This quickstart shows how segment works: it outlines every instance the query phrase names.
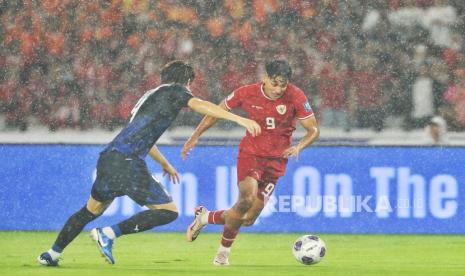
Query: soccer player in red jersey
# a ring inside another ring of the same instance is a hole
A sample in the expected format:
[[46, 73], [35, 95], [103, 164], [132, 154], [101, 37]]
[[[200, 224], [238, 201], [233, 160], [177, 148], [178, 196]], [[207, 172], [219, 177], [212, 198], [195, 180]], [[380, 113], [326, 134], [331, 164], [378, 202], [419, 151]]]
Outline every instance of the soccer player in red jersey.
[[[263, 81], [238, 88], [227, 97], [219, 106], [227, 110], [240, 107], [248, 114], [248, 118], [255, 120], [262, 129], [262, 133], [255, 137], [247, 133], [240, 142], [237, 160], [237, 175], [239, 191], [239, 197], [235, 204], [228, 210], [209, 211], [203, 206], [196, 207], [195, 218], [187, 230], [186, 237], [188, 241], [194, 241], [202, 229], [208, 224], [225, 224], [220, 246], [213, 262], [216, 265], [229, 265], [230, 249], [238, 233], [241, 226], [249, 226], [253, 224], [266, 204], [266, 200], [273, 192], [278, 179], [285, 174], [288, 158], [293, 157], [298, 158], [300, 152], [314, 142], [319, 137], [319, 129], [311, 107], [303, 91], [291, 83], [292, 70], [287, 60], [273, 60], [266, 63], [266, 74]], [[182, 152], [182, 158], [185, 159], [187, 155], [196, 145], [200, 136], [216, 122], [215, 118], [206, 115], [183, 147]], [[291, 145], [291, 137], [296, 125], [297, 119], [308, 133], [295, 145]]]

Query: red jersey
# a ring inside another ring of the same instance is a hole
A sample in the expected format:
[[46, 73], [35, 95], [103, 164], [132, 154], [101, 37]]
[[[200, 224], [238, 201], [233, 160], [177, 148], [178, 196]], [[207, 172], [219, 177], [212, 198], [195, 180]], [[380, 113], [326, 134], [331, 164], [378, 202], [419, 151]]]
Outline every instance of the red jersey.
[[263, 83], [260, 82], [238, 88], [227, 97], [224, 102], [228, 109], [240, 107], [248, 114], [248, 118], [256, 121], [260, 126], [262, 131], [259, 136], [254, 137], [247, 132], [245, 136], [241, 141], [239, 147], [240, 151], [258, 156], [267, 157], [281, 157], [285, 149], [290, 146], [292, 133], [295, 129], [297, 119], [305, 119], [313, 116], [313, 112], [309, 103], [303, 91], [294, 85], [289, 83], [285, 92], [281, 98], [273, 100], [266, 96], [263, 90]]

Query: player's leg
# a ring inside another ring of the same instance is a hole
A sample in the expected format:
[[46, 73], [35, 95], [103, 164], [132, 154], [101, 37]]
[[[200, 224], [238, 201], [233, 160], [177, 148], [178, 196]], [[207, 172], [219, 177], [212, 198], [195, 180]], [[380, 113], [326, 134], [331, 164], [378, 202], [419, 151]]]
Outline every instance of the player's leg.
[[264, 201], [258, 198], [257, 197], [254, 201], [252, 206], [246, 214], [243, 220], [243, 222], [242, 226], [252, 226], [255, 222], [258, 217], [262, 211], [265, 205]]
[[[273, 193], [275, 188], [275, 184], [280, 176], [284, 175], [287, 160], [281, 160], [244, 157], [246, 158], [238, 158], [238, 179], [245, 179], [239, 183], [239, 199], [233, 207], [224, 213], [225, 223], [223, 235], [220, 247], [214, 260], [214, 264], [219, 265], [228, 265], [229, 261], [230, 249], [242, 225], [248, 226], [253, 224], [263, 209], [268, 199]], [[247, 177], [243, 177], [246, 172]], [[261, 168], [267, 168], [263, 171]]]
[[209, 211], [206, 207], [202, 206], [195, 207], [194, 214], [195, 214], [193, 222], [188, 226], [186, 233], [186, 241], [193, 242], [197, 238], [203, 228], [208, 224], [213, 224], [224, 225], [225, 221], [224, 214], [225, 210], [221, 210]]
[[163, 204], [150, 204], [146, 205], [149, 209], [138, 213], [127, 219], [119, 223], [112, 226], [103, 228], [104, 232], [108, 231], [108, 236], [113, 239], [118, 237], [124, 235], [147, 231], [155, 227], [167, 224], [175, 220], [178, 216], [178, 211], [176, 206], [174, 202], [170, 202]]
[[258, 188], [258, 181], [254, 178], [247, 175], [239, 184], [239, 197], [237, 201], [233, 206], [233, 207], [224, 212], [225, 223], [221, 243], [213, 262], [216, 265], [229, 265], [229, 256], [231, 247], [237, 235], [247, 213], [253, 205]]
[[[186, 239], [189, 241], [194, 241], [197, 237], [202, 229], [208, 224], [219, 224], [224, 225], [226, 216], [228, 212], [233, 224], [235, 220], [236, 225], [240, 224], [240, 213], [243, 212], [243, 207], [253, 201], [253, 196], [249, 194], [245, 196], [244, 191], [240, 191], [239, 198], [234, 207], [227, 211], [223, 210], [208, 211], [205, 207], [200, 206], [195, 209], [195, 217], [193, 222], [189, 226], [186, 232]], [[257, 183], [256, 179], [260, 179], [261, 175], [263, 172], [260, 162], [256, 156], [240, 153], [238, 157], [237, 168], [238, 180], [242, 180], [238, 185], [240, 189], [245, 190], [249, 193], [253, 193], [256, 189]], [[238, 219], [234, 219], [234, 217], [239, 217]], [[248, 184], [251, 188], [247, 188]], [[246, 210], [249, 207], [245, 206]]]
[[[196, 215], [193, 223], [189, 227], [187, 233], [187, 237], [188, 241], [194, 241], [202, 229], [204, 227], [208, 224], [225, 224], [225, 210], [208, 211], [205, 207], [201, 206], [196, 208]], [[260, 183], [257, 195], [254, 200], [251, 207], [242, 219], [242, 226], [249, 226], [253, 225], [263, 209], [266, 203], [266, 198], [273, 192], [274, 188], [273, 182], [271, 187], [269, 182], [267, 185], [261, 185], [264, 183]]]
[[224, 230], [220, 246], [214, 260], [214, 264], [219, 265], [229, 265], [229, 259], [230, 248], [239, 231], [244, 216], [253, 204], [254, 198], [257, 191], [258, 183], [256, 179], [259, 179], [262, 172], [260, 165], [256, 157], [243, 154], [239, 154], [237, 166], [238, 178], [240, 181], [238, 185], [239, 189], [239, 198], [232, 208], [226, 211], [222, 210], [218, 210], [210, 212], [204, 207], [200, 206], [196, 208], [195, 217], [194, 221], [189, 226], [187, 230], [186, 237], [189, 242], [195, 240], [202, 229], [207, 224], [224, 224]]
[[[245, 216], [243, 222], [242, 226], [249, 226], [253, 225], [265, 206], [268, 200], [273, 193], [276, 185], [275, 184], [279, 178], [272, 178], [272, 182], [266, 181], [260, 181], [258, 185], [258, 189], [253, 205], [249, 210]], [[266, 178], [268, 172], [265, 172], [263, 176]]]
[[232, 229], [238, 229], [242, 225], [244, 217], [252, 206], [255, 200], [258, 189], [258, 181], [250, 176], [248, 176], [239, 183], [239, 197], [235, 204], [229, 209], [224, 212], [225, 223], [225, 227]]
[[121, 236], [136, 233], [147, 231], [155, 227], [167, 224], [175, 220], [178, 216], [177, 208], [173, 201], [166, 204], [152, 204], [146, 205], [149, 209], [138, 213], [125, 220], [114, 225], [101, 228], [95, 228], [91, 230], [91, 238], [96, 241], [103, 256], [110, 264], [114, 264], [115, 260], [112, 254], [112, 247], [115, 239]]
[[[209, 211], [206, 207], [202, 206], [197, 206], [194, 211], [195, 215], [193, 222], [188, 226], [186, 233], [186, 237], [187, 241], [192, 242], [197, 238], [201, 231], [208, 224], [225, 225], [225, 210], [219, 210]], [[242, 226], [248, 226], [253, 225], [257, 217], [259, 216], [265, 205], [264, 200], [257, 197], [254, 201], [252, 206], [247, 213], [245, 217]]]
[[86, 206], [85, 206], [71, 216], [69, 218], [66, 222], [59, 234], [56, 240], [52, 246], [50, 250], [41, 254], [38, 258], [38, 262], [43, 265], [52, 266], [58, 266], [58, 261], [63, 251], [67, 245], [71, 243], [87, 224], [95, 219], [102, 214], [107, 207], [111, 204], [111, 201], [101, 202], [97, 200], [90, 196]]
[[[274, 183], [267, 183], [259, 182], [259, 186], [258, 191], [251, 208], [248, 211], [244, 217], [243, 220], [242, 226], [249, 226], [253, 225], [258, 217], [261, 213], [264, 208], [269, 197], [273, 193], [275, 185]], [[204, 206], [200, 206], [195, 209], [202, 213], [198, 216], [200, 221], [199, 225], [214, 224], [218, 224], [225, 225], [224, 210], [208, 211]]]
[[[209, 211], [206, 207], [202, 206], [197, 206], [194, 211], [195, 215], [193, 222], [189, 226], [186, 232], [186, 237], [187, 241], [191, 242], [195, 240], [200, 233], [203, 228], [208, 224], [225, 225], [225, 210], [219, 210]], [[244, 219], [244, 224], [250, 225], [250, 221], [254, 222], [264, 207], [264, 198], [270, 193], [269, 186], [263, 186], [267, 188], [267, 192], [262, 188], [262, 183], [260, 183], [258, 192], [253, 204], [251, 208], [247, 213]], [[272, 188], [274, 189], [274, 184], [270, 183], [273, 184]]]
[[124, 185], [122, 193], [128, 196], [142, 206], [150, 208], [140, 212], [123, 221], [111, 226], [93, 229], [90, 233], [95, 233], [97, 240], [101, 239], [107, 241], [105, 244], [110, 244], [109, 248], [100, 247], [104, 256], [109, 263], [114, 264], [115, 261], [112, 255], [112, 245], [115, 239], [121, 236], [146, 231], [155, 227], [167, 224], [175, 220], [178, 216], [178, 211], [171, 197], [161, 183], [153, 179], [146, 166], [145, 162], [135, 160], [131, 166], [131, 171], [127, 173], [131, 178], [126, 178], [129, 184]]
[[177, 218], [178, 214], [176, 206], [173, 202], [165, 204], [154, 204], [146, 205], [149, 209], [138, 213], [125, 220], [114, 225], [101, 228], [95, 228], [91, 230], [90, 235], [92, 239], [96, 242], [101, 253], [108, 263], [114, 264], [115, 260], [112, 254], [112, 248], [115, 239], [121, 236], [146, 231], [158, 226], [167, 224], [173, 221]]

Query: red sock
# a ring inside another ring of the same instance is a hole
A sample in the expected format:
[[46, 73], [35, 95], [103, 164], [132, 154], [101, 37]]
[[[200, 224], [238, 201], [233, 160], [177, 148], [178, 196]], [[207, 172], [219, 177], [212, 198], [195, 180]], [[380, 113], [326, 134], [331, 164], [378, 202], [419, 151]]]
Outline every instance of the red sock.
[[214, 211], [210, 211], [208, 215], [208, 223], [211, 224], [217, 224], [224, 225], [225, 223], [224, 217], [223, 219], [222, 216], [223, 212], [224, 214], [224, 210], [218, 210]]
[[231, 246], [234, 241], [236, 237], [239, 232], [239, 229], [233, 229], [229, 228], [226, 226], [224, 226], [223, 236], [222, 237], [221, 242], [222, 246], [230, 248]]

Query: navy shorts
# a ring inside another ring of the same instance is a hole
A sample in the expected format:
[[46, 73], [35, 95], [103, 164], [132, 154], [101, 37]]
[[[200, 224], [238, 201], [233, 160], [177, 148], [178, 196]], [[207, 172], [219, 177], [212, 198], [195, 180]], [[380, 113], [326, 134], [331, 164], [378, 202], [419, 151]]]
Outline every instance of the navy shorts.
[[163, 185], [154, 179], [150, 173], [144, 160], [137, 157], [131, 157], [115, 151], [101, 153], [97, 165], [97, 176], [92, 188], [91, 194], [94, 199], [101, 202], [105, 202], [124, 195], [128, 196], [140, 205], [165, 204], [173, 201], [171, 197]]

